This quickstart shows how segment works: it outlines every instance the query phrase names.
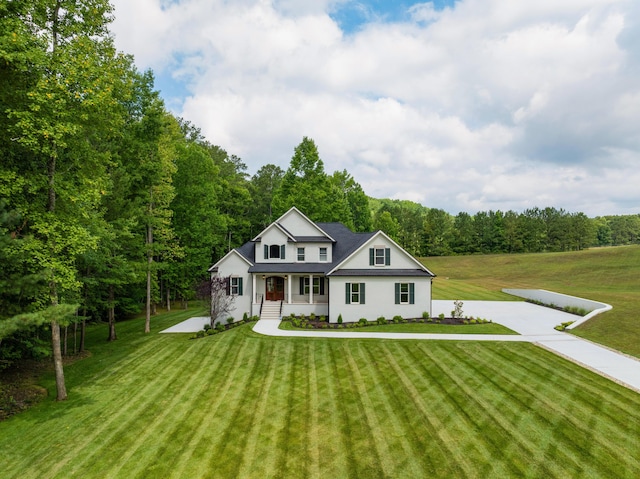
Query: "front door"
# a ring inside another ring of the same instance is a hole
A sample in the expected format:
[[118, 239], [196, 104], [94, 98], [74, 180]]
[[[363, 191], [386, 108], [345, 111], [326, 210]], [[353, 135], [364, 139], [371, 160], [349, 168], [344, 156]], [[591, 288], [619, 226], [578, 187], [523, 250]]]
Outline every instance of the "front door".
[[266, 301], [277, 301], [284, 300], [284, 277], [279, 277], [274, 276], [266, 278]]

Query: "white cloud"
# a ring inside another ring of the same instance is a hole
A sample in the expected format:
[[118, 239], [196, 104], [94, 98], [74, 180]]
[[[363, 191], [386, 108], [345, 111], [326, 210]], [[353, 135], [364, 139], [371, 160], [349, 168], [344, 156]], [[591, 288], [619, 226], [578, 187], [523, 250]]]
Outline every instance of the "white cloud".
[[243, 158], [253, 172], [267, 162], [287, 167], [294, 148], [305, 134], [315, 139], [328, 172], [346, 168], [371, 196], [411, 199], [455, 213], [460, 210], [513, 209], [549, 205], [598, 214], [636, 211], [640, 205], [636, 169], [640, 155], [640, 88], [637, 77], [640, 64], [640, 9], [628, 0], [541, 0], [534, 2], [507, 2], [496, 0], [461, 0], [452, 8], [436, 11], [429, 2], [411, 6], [407, 23], [374, 21], [346, 36], [328, 14], [345, 1], [265, 0], [184, 0], [161, 8], [159, 0], [117, 0], [115, 31], [118, 48], [134, 54], [140, 68], [153, 67], [158, 74], [184, 79], [190, 90], [178, 114], [197, 124], [210, 141]]

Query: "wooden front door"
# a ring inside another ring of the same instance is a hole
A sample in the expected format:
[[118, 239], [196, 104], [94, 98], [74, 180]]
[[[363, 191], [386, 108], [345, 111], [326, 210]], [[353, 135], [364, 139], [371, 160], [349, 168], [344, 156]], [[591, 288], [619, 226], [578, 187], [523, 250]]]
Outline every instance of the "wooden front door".
[[266, 301], [279, 301], [284, 300], [284, 277], [279, 277], [274, 276], [266, 278]]

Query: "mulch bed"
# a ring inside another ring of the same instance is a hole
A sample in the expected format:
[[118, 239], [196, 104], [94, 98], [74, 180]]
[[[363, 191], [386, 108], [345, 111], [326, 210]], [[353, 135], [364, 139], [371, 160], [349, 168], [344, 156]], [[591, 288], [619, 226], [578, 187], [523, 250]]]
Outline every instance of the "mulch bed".
[[[458, 318], [446, 318], [442, 319], [438, 318], [433, 318], [429, 321], [421, 318], [408, 318], [399, 323], [395, 323], [391, 320], [387, 320], [386, 324], [395, 324], [418, 323], [434, 324], [457, 325], [464, 325], [464, 319]], [[306, 329], [347, 329], [347, 324], [359, 324], [357, 323], [344, 323], [340, 325], [336, 323], [329, 323], [326, 321], [311, 320], [308, 318], [300, 321], [306, 321]], [[378, 325], [376, 321], [369, 321], [367, 326], [354, 326], [357, 327], [367, 327], [369, 325]], [[285, 316], [284, 321], [290, 321], [290, 319]]]

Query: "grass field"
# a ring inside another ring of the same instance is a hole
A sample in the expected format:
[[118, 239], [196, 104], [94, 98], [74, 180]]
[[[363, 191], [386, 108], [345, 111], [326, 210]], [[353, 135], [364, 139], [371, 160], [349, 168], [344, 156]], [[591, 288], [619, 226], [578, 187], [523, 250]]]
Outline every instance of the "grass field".
[[[506, 327], [496, 323], [492, 323], [461, 325], [453, 325], [430, 323], [401, 323], [397, 324], [375, 325], [360, 328], [340, 329], [325, 329], [322, 331], [335, 332], [340, 332], [344, 331], [353, 332], [384, 332], [407, 333], [455, 334], [506, 334], [517, 335], [518, 333]], [[290, 321], [281, 321], [279, 328], [286, 330], [304, 330], [301, 328], [295, 328]]]
[[[153, 318], [152, 335], [142, 335], [143, 319], [118, 324], [119, 341], [105, 344], [106, 329], [103, 325], [90, 328], [88, 342], [93, 355], [66, 368], [70, 399], [62, 404], [49, 400], [0, 424], [0, 461], [2, 478], [268, 478], [272, 477], [349, 478], [490, 478], [613, 478], [640, 477], [640, 395], [530, 344], [283, 338], [263, 337], [252, 332], [249, 324], [221, 334], [190, 341], [186, 335], [159, 335], [157, 331], [200, 312], [174, 312]], [[46, 384], [53, 396], [53, 379], [48, 376]]]
[[626, 246], [624, 247], [601, 248], [565, 253], [471, 256], [422, 258], [423, 263], [438, 276], [434, 281], [433, 292], [434, 299], [495, 299], [513, 298], [501, 293], [501, 288], [521, 288], [544, 289], [604, 302], [612, 305], [614, 309], [596, 317], [572, 331], [572, 333], [640, 358], [640, 246]]

